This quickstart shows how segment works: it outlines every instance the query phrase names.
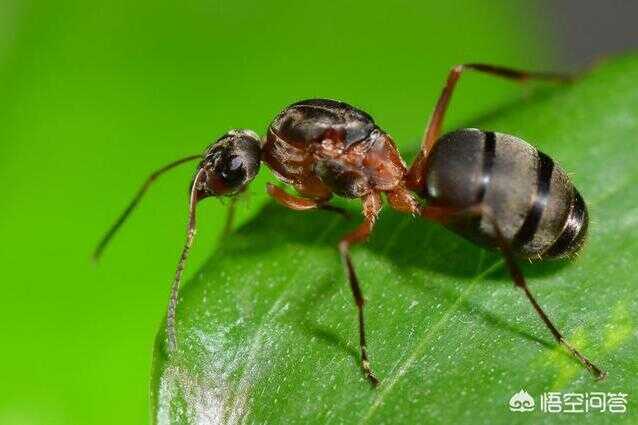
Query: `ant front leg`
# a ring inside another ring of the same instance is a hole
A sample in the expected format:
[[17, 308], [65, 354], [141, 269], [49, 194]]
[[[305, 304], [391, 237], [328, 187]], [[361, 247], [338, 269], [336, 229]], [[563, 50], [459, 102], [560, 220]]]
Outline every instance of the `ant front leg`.
[[230, 197], [230, 200], [227, 209], [226, 217], [224, 225], [221, 235], [221, 239], [225, 239], [231, 232], [235, 220], [237, 201], [237, 196]]
[[297, 197], [289, 194], [279, 187], [267, 182], [267, 191], [270, 196], [281, 205], [287, 208], [298, 211], [303, 211], [313, 209], [319, 209], [336, 212], [345, 218], [349, 218], [349, 214], [345, 209], [328, 204], [330, 197], [326, 199], [314, 199]]
[[534, 80], [560, 82], [568, 82], [572, 80], [571, 76], [555, 73], [526, 71], [492, 65], [476, 63], [470, 63], [455, 66], [450, 70], [444, 87], [437, 102], [423, 138], [420, 150], [411, 166], [406, 178], [406, 186], [413, 191], [418, 191], [423, 188], [424, 182], [423, 180], [427, 156], [434, 146], [440, 135], [445, 114], [457, 83], [464, 70], [471, 70], [511, 80], [522, 82], [529, 80]]
[[503, 235], [502, 231], [493, 213], [486, 207], [482, 205], [475, 205], [477, 206], [466, 208], [454, 208], [431, 206], [427, 206], [421, 209], [421, 217], [445, 224], [473, 216], [486, 217], [493, 226], [498, 247], [505, 261], [506, 266], [511, 277], [516, 287], [522, 290], [538, 315], [549, 330], [557, 342], [565, 347], [596, 379], [605, 379], [607, 374], [583, 355], [579, 351], [566, 341], [562, 334], [549, 318], [531, 292], [520, 268], [515, 259], [515, 255], [509, 243]]
[[365, 302], [350, 254], [349, 249], [352, 245], [365, 241], [372, 231], [382, 205], [380, 195], [376, 192], [372, 192], [363, 199], [363, 208], [364, 222], [353, 231], [342, 238], [339, 244], [339, 249], [344, 268], [348, 278], [358, 312], [360, 342], [361, 366], [365, 376], [374, 386], [378, 385], [379, 381], [373, 373], [370, 366], [370, 362], [368, 358], [366, 341], [364, 315], [363, 307]]

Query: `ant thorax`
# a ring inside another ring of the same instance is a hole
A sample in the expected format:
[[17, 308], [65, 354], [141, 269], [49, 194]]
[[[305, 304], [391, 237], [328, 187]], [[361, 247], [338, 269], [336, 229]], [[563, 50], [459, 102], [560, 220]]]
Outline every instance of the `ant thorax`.
[[300, 102], [290, 106], [277, 116], [269, 128], [267, 138], [262, 151], [262, 157], [280, 180], [293, 186], [303, 194], [318, 197], [327, 197], [332, 193], [349, 198], [358, 198], [374, 191], [390, 191], [400, 184], [406, 172], [406, 168], [391, 138], [377, 126], [368, 114], [342, 102], [321, 99]]

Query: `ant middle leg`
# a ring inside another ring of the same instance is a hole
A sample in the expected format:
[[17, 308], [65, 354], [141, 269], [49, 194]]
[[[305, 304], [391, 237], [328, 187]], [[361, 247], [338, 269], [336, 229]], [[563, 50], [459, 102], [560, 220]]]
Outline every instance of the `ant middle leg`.
[[464, 70], [471, 70], [511, 80], [522, 82], [532, 80], [559, 82], [568, 82], [572, 80], [572, 76], [556, 73], [527, 71], [492, 65], [476, 63], [455, 65], [449, 72], [445, 85], [437, 101], [434, 111], [431, 116], [423, 138], [420, 150], [410, 168], [406, 177], [406, 183], [409, 190], [418, 191], [423, 187], [423, 180], [426, 158], [438, 139], [440, 135], [444, 118], [451, 98], [457, 83]]
[[380, 195], [376, 192], [372, 192], [363, 199], [363, 208], [364, 222], [354, 230], [343, 237], [339, 244], [339, 249], [342, 261], [352, 292], [358, 313], [360, 343], [361, 366], [363, 373], [373, 386], [379, 385], [379, 381], [371, 370], [370, 362], [368, 357], [365, 328], [364, 313], [364, 309], [365, 300], [362, 293], [359, 281], [350, 254], [349, 250], [352, 245], [365, 241], [372, 231], [382, 205]]
[[303, 211], [313, 209], [320, 209], [335, 212], [341, 215], [346, 219], [350, 218], [349, 212], [343, 208], [337, 207], [329, 204], [330, 197], [323, 199], [315, 199], [298, 197], [288, 193], [279, 187], [274, 185], [271, 183], [267, 183], [267, 191], [270, 196], [281, 205], [287, 208], [298, 211]]

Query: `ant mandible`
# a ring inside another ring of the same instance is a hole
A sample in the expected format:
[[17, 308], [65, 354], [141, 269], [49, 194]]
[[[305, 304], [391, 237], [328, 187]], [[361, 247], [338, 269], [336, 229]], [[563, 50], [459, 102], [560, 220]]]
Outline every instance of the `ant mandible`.
[[364, 316], [364, 299], [349, 251], [352, 245], [365, 241], [372, 231], [382, 206], [382, 193], [393, 209], [437, 222], [480, 246], [500, 250], [515, 286], [521, 289], [558, 343], [563, 345], [599, 380], [607, 375], [566, 341], [533, 296], [515, 259], [546, 259], [568, 257], [577, 252], [584, 244], [587, 232], [588, 215], [585, 203], [565, 172], [551, 158], [520, 139], [510, 135], [474, 129], [461, 129], [439, 138], [445, 113], [457, 82], [464, 70], [471, 70], [519, 81], [532, 80], [569, 81], [568, 77], [552, 73], [530, 72], [483, 64], [464, 64], [452, 68], [430, 119], [419, 153], [408, 170], [392, 138], [375, 123], [370, 115], [343, 102], [323, 99], [304, 100], [287, 107], [271, 123], [263, 140], [252, 130], [231, 130], [207, 148], [203, 154], [186, 157], [165, 166], [151, 175], [124, 212], [103, 238], [94, 254], [96, 260], [156, 177], [177, 166], [192, 160], [201, 160], [191, 184], [187, 236], [172, 285], [166, 323], [169, 352], [177, 349], [175, 325], [179, 288], [184, 268], [196, 231], [196, 204], [205, 197], [233, 197], [243, 191], [257, 174], [263, 160], [279, 180], [293, 187], [301, 196], [294, 196], [268, 182], [267, 191], [279, 204], [294, 210], [326, 209], [343, 213], [341, 209], [328, 204], [333, 194], [347, 198], [358, 198], [362, 201], [363, 222], [354, 230], [343, 236], [338, 246], [358, 312], [361, 365], [364, 374], [374, 386], [379, 382], [372, 372], [367, 352]]

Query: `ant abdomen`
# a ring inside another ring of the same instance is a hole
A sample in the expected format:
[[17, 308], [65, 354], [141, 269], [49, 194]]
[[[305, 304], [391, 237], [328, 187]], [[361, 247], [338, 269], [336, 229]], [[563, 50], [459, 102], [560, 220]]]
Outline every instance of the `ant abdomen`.
[[[587, 231], [588, 215], [584, 201], [563, 169], [548, 156], [522, 140], [510, 135], [474, 129], [462, 129], [442, 136], [428, 156], [425, 171], [426, 184], [421, 196], [427, 199], [430, 205], [459, 208], [481, 205], [488, 209], [499, 224], [503, 235], [517, 256], [532, 259], [565, 257], [577, 252], [584, 243]], [[451, 220], [448, 227], [464, 237], [483, 246], [492, 247], [498, 246], [496, 233], [491, 220], [484, 216]]]

